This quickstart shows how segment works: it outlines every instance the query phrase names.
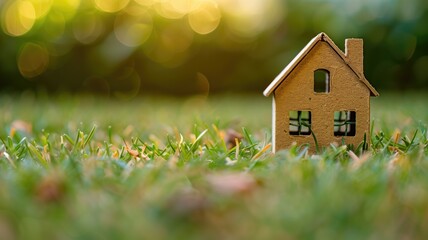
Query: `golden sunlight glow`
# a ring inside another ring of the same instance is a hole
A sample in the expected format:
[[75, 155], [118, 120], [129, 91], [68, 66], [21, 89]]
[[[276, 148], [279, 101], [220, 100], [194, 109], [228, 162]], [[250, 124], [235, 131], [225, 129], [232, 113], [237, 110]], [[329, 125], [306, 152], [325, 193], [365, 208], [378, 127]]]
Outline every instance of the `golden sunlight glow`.
[[29, 42], [24, 45], [21, 49], [18, 58], [18, 67], [20, 72], [24, 77], [29, 78], [33, 78], [43, 73], [47, 68], [49, 64], [49, 54], [46, 48], [35, 43]]
[[145, 46], [143, 47], [143, 51], [147, 57], [153, 61], [158, 63], [165, 67], [170, 68], [174, 68], [181, 65], [188, 58], [189, 51], [187, 51], [193, 42], [194, 33], [189, 26], [185, 25], [176, 22], [170, 24], [159, 31], [154, 32], [152, 36]]
[[164, 49], [172, 53], [177, 53], [186, 51], [189, 48], [193, 41], [193, 37], [194, 33], [192, 31], [189, 27], [178, 24], [171, 24], [167, 26], [160, 32], [159, 37], [160, 43]]
[[29, 0], [33, 5], [34, 6], [35, 14], [36, 18], [38, 19], [43, 17], [48, 13], [52, 6], [53, 2], [53, 0]]
[[270, 28], [279, 22], [283, 14], [283, 9], [279, 0], [262, 0], [264, 1], [256, 0], [217, 0], [222, 7], [225, 13], [224, 17], [227, 24], [233, 34], [242, 37], [252, 37], [256, 36], [267, 28]]
[[134, 1], [142, 6], [151, 6], [155, 4], [155, 3], [159, 1], [157, 0], [136, 0]]
[[128, 5], [129, 1], [130, 0], [94, 0], [94, 2], [97, 8], [102, 11], [105, 12], [112, 13], [117, 12], [123, 9]]
[[[51, 9], [56, 11], [61, 12], [61, 13], [66, 20], [69, 20], [73, 18], [78, 10], [81, 3], [81, 0], [52, 0], [54, 1], [52, 6]], [[38, 0], [34, 0], [36, 1]]]
[[196, 33], [201, 34], [208, 34], [215, 30], [218, 26], [220, 22], [221, 17], [221, 13], [216, 2], [212, 1], [204, 1], [199, 5], [197, 9], [189, 13], [188, 17], [188, 21], [190, 26]]
[[73, 23], [73, 33], [75, 38], [81, 43], [85, 44], [89, 44], [93, 42], [98, 39], [98, 38], [101, 34], [103, 30], [103, 24], [98, 15], [91, 13], [87, 13], [85, 14], [81, 14], [77, 17]]
[[154, 4], [157, 14], [158, 14], [163, 17], [169, 19], [179, 19], [183, 17], [186, 13], [178, 11], [172, 5], [170, 1], [171, 0], [166, 0], [161, 2], [160, 2], [155, 5]]
[[122, 14], [117, 16], [115, 23], [114, 32], [117, 39], [123, 44], [129, 47], [136, 47], [144, 43], [150, 36], [152, 32], [153, 26], [153, 21], [151, 15], [145, 10], [141, 8], [132, 8]]
[[177, 11], [186, 14], [196, 9], [201, 3], [202, 2], [206, 0], [170, 0], [170, 3], [173, 9], [174, 8]]
[[2, 12], [2, 27], [5, 33], [12, 36], [20, 36], [25, 34], [30, 31], [34, 24], [36, 19], [36, 15], [34, 7], [32, 3], [28, 1], [18, 0], [19, 1], [10, 2], [10, 4], [4, 7], [4, 12]]
[[[68, 53], [78, 44], [91, 44], [90, 48], [99, 49], [101, 59], [110, 65], [118, 64], [139, 51], [155, 62], [167, 67], [176, 67], [184, 63], [191, 55], [191, 47], [195, 40], [196, 35], [206, 35], [215, 31], [222, 23], [222, 30], [212, 37], [225, 47], [235, 46], [232, 42], [250, 42], [262, 32], [275, 27], [283, 17], [284, 11], [280, 0], [0, 0], [0, 23], [3, 33], [16, 38], [21, 42], [27, 42], [20, 49], [17, 59], [18, 68], [23, 77], [33, 78], [45, 72], [48, 66], [55, 67], [57, 56], [62, 56]], [[131, 82], [136, 83], [138, 78], [136, 74]], [[29, 42], [32, 38], [38, 41]]]

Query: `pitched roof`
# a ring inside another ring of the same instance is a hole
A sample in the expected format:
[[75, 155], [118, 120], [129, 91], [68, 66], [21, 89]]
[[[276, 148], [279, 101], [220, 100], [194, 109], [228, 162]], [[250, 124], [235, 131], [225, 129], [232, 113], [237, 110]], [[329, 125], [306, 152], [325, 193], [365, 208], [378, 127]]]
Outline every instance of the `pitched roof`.
[[319, 41], [327, 42], [330, 46], [339, 56], [350, 69], [356, 74], [360, 81], [362, 81], [367, 87], [370, 90], [371, 96], [378, 96], [379, 94], [374, 88], [368, 81], [365, 77], [363, 73], [359, 71], [351, 64], [346, 56], [325, 33], [321, 32], [308, 43], [299, 53], [281, 72], [270, 84], [264, 91], [263, 93], [265, 96], [269, 96], [287, 77], [298, 65], [304, 58], [313, 48]]

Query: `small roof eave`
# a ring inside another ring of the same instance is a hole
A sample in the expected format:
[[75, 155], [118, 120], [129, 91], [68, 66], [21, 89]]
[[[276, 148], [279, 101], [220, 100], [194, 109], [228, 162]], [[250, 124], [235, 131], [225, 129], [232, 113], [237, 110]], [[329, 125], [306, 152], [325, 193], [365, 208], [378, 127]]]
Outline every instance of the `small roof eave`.
[[310, 53], [309, 52], [322, 37], [324, 33], [320, 33], [309, 42], [296, 56], [281, 72], [270, 84], [265, 90], [263, 93], [267, 98], [282, 82], [300, 62], [306, 54]]

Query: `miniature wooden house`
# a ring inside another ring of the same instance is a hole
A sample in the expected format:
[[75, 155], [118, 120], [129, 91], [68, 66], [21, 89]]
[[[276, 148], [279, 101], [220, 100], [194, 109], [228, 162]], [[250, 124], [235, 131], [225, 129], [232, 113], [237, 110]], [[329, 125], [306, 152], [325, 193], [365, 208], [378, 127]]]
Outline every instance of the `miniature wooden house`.
[[346, 39], [344, 54], [325, 33], [320, 33], [307, 44], [300, 52], [284, 69], [264, 91], [265, 96], [273, 95], [273, 124], [272, 128], [273, 152], [290, 147], [292, 143], [302, 144], [309, 143], [311, 152], [316, 148], [315, 140], [319, 146], [328, 146], [332, 143], [344, 144], [351, 144], [357, 147], [364, 139], [366, 134], [366, 141], [369, 142], [370, 116], [370, 96], [379, 96], [378, 92], [372, 87], [365, 77], [363, 71], [363, 39]]

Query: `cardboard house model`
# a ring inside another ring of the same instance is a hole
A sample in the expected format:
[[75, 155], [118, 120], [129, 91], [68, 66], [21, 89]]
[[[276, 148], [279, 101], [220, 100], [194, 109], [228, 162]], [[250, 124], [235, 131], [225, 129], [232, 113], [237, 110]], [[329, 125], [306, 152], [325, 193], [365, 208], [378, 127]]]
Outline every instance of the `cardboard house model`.
[[379, 94], [370, 84], [364, 76], [363, 67], [363, 39], [346, 39], [344, 54], [325, 33], [320, 33], [307, 44], [300, 52], [284, 69], [264, 91], [265, 96], [273, 95], [273, 124], [272, 128], [273, 152], [290, 147], [293, 143], [302, 144], [309, 143], [311, 152], [316, 149], [316, 144], [320, 147], [328, 146], [332, 143], [343, 144], [351, 144], [356, 147], [365, 140], [369, 142], [370, 116], [370, 96], [378, 96]]

